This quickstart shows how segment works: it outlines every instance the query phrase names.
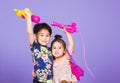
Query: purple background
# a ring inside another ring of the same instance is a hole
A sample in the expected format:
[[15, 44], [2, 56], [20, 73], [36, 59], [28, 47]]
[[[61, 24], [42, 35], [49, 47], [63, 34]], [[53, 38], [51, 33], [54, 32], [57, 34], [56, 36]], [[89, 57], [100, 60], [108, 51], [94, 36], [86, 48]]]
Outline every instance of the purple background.
[[[33, 13], [40, 16], [41, 18], [41, 22], [47, 22], [49, 25], [53, 21], [59, 22], [63, 24], [69, 24], [73, 22], [76, 22], [79, 29], [82, 33], [85, 41], [86, 49], [86, 54], [87, 64], [91, 70], [94, 74], [96, 78], [97, 83], [120, 83], [120, 29], [120, 0], [1, 0], [0, 3], [0, 83], [32, 83], [32, 80], [31, 71], [33, 67], [31, 56], [31, 52], [29, 48], [28, 43], [26, 31], [26, 24], [25, 20], [19, 17], [15, 16], [15, 14], [13, 11], [14, 8], [23, 9], [27, 7], [30, 8]], [[73, 36], [75, 44], [75, 50], [74, 57], [76, 61], [85, 71], [85, 75], [81, 79], [83, 83], [93, 83], [93, 80], [90, 74], [87, 70], [84, 64], [83, 55], [82, 43], [80, 37], [78, 33], [74, 33]], [[56, 33], [62, 34], [63, 38], [66, 40], [65, 36], [60, 29], [57, 28], [52, 26], [53, 32], [52, 36], [51, 41]]]

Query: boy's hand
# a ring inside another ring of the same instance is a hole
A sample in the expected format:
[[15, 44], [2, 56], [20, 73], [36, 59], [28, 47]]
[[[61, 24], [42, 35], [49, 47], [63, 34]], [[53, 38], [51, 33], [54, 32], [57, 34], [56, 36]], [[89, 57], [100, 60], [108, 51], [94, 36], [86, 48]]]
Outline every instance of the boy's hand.
[[36, 77], [36, 75], [33, 69], [32, 71], [32, 77]]
[[32, 15], [30, 10], [27, 8], [24, 9], [25, 14], [29, 17], [31, 17], [31, 15]]

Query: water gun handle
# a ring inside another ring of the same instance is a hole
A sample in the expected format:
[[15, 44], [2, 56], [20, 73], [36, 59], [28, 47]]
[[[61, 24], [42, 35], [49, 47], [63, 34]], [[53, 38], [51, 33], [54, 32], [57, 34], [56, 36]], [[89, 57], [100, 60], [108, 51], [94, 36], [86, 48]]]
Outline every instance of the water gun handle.
[[51, 25], [54, 26], [59, 27], [57, 28], [62, 28], [62, 30], [64, 26], [61, 24], [56, 22], [52, 22]]

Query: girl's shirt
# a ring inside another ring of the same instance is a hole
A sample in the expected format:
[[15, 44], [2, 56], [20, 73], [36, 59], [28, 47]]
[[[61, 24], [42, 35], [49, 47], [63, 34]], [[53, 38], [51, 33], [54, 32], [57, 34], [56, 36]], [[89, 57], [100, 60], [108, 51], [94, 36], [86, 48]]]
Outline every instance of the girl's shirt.
[[60, 81], [65, 80], [69, 82], [76, 83], [76, 79], [74, 75], [72, 74], [69, 60], [67, 57], [63, 56], [59, 61], [54, 61], [53, 64], [53, 75], [54, 75], [53, 79], [55, 83], [60, 83]]
[[45, 83], [49, 80], [52, 80], [53, 74], [53, 69], [52, 68], [53, 64], [52, 66], [53, 62], [53, 58], [51, 53], [50, 48], [46, 47], [48, 46], [43, 46], [38, 43], [35, 41], [34, 42], [31, 48], [32, 54], [32, 58], [34, 65], [34, 70], [36, 74], [36, 78], [35, 76], [34, 79], [40, 81], [41, 82], [45, 82]]

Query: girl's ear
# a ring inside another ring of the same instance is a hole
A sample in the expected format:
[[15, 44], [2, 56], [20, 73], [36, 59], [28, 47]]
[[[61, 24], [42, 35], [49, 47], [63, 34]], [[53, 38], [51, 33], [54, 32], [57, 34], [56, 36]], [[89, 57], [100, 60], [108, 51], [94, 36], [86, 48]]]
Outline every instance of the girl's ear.
[[63, 53], [66, 54], [66, 48]]

